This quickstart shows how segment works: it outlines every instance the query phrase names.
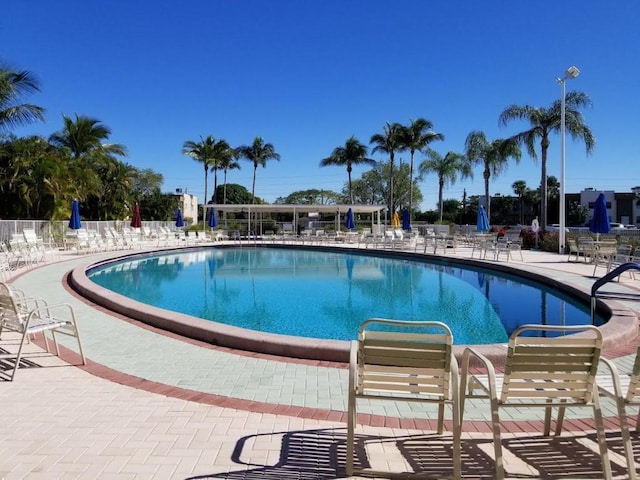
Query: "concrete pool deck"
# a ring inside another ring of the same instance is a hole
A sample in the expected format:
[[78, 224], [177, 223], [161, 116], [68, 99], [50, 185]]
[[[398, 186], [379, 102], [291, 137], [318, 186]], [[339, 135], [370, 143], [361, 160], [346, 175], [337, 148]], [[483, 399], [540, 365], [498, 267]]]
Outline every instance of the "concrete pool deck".
[[[0, 382], [0, 419], [4, 432], [0, 437], [0, 478], [247, 478], [270, 476], [281, 478], [337, 478], [343, 476], [347, 370], [340, 364], [285, 359], [213, 347], [154, 330], [87, 304], [64, 287], [63, 278], [72, 268], [107, 257], [108, 253], [89, 256], [64, 255], [64, 260], [24, 272], [11, 283], [49, 301], [73, 303], [79, 316], [82, 340], [90, 365], [82, 368], [69, 367], [60, 359], [40, 353], [33, 368], [20, 369], [14, 382]], [[595, 468], [594, 479], [600, 471], [587, 459], [598, 456], [596, 444], [581, 412], [570, 412], [569, 434], [557, 439], [541, 437], [537, 411], [513, 411], [505, 420], [505, 441], [511, 454], [505, 457], [508, 475], [529, 478], [556, 474], [558, 478], [567, 472]], [[465, 476], [472, 478], [493, 478], [492, 447], [487, 425], [488, 406], [477, 400], [466, 407], [463, 446]], [[414, 411], [402, 405], [362, 406], [370, 411], [369, 423], [357, 429], [360, 435], [374, 438], [408, 435], [432, 426], [428, 420], [413, 420], [430, 416], [428, 410]], [[510, 261], [510, 265], [588, 289], [593, 282], [591, 264], [566, 262], [567, 256], [524, 251], [525, 261]], [[381, 459], [389, 470], [409, 471], [417, 465], [407, 465], [394, 443], [386, 441], [377, 446], [384, 455], [369, 453], [369, 461]], [[630, 368], [630, 354], [638, 344], [638, 336], [607, 350], [623, 372]], [[565, 465], [552, 468], [528, 449], [532, 442], [540, 446], [539, 451], [558, 449], [566, 453]], [[624, 479], [624, 463], [619, 456], [619, 434], [615, 434], [615, 421], [606, 421], [613, 437], [611, 448], [616, 476]], [[640, 295], [640, 281], [625, 277], [611, 288], [623, 293]], [[614, 301], [626, 310], [640, 314], [640, 301], [630, 297]], [[602, 401], [606, 416], [614, 417], [614, 404]], [[451, 468], [446, 454], [437, 464], [444, 470]], [[454, 256], [468, 259], [470, 252], [460, 248]], [[11, 349], [3, 339], [0, 347]]]

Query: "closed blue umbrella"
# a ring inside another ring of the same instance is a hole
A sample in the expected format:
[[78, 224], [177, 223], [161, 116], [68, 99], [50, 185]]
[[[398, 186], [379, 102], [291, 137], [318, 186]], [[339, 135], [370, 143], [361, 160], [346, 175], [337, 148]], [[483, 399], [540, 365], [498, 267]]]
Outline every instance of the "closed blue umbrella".
[[181, 209], [179, 207], [176, 214], [176, 219], [175, 226], [179, 228], [184, 227], [184, 222]]
[[402, 218], [402, 226], [403, 230], [408, 231], [412, 230], [411, 229], [411, 224], [410, 217], [408, 209], [405, 208], [403, 211]]
[[210, 228], [214, 228], [218, 225], [217, 216], [216, 216], [214, 208], [210, 208], [210, 209], [208, 221], [208, 225]]
[[594, 207], [593, 215], [589, 223], [589, 231], [596, 234], [598, 239], [600, 233], [607, 234], [611, 228], [607, 211], [606, 200], [604, 194], [600, 193], [595, 202]]
[[355, 225], [354, 216], [351, 206], [347, 212], [346, 216], [345, 225], [347, 229], [351, 230], [355, 229]]
[[480, 205], [478, 212], [477, 219], [477, 230], [481, 232], [485, 232], [489, 230], [489, 223], [486, 211], [483, 205]]
[[71, 229], [77, 230], [81, 228], [81, 223], [79, 211], [79, 204], [77, 199], [74, 199], [72, 204], [71, 215], [68, 227]]

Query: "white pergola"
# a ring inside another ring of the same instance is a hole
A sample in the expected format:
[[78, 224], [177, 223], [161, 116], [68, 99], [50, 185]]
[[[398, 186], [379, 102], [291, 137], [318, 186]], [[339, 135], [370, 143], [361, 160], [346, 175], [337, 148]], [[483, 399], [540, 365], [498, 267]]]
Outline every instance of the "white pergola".
[[254, 219], [259, 213], [261, 222], [264, 213], [290, 213], [293, 217], [293, 232], [297, 231], [298, 221], [300, 214], [306, 214], [309, 216], [322, 213], [327, 214], [334, 213], [336, 220], [336, 229], [340, 229], [341, 219], [347, 212], [350, 207], [354, 214], [371, 214], [371, 224], [372, 230], [374, 225], [381, 225], [381, 212], [386, 211], [386, 205], [353, 205], [343, 204], [329, 205], [307, 204], [228, 204], [224, 205], [214, 204], [208, 204], [204, 206], [205, 219], [208, 217], [208, 208], [213, 208], [218, 212], [246, 213], [249, 221], [249, 230], [251, 230], [252, 214]]

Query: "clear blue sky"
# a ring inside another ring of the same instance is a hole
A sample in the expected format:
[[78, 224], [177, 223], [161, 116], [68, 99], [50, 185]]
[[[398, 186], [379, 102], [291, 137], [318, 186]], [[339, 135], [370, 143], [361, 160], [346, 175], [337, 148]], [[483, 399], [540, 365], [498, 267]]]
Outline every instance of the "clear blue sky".
[[[47, 136], [62, 127], [61, 115], [83, 114], [98, 119], [113, 130], [110, 142], [125, 144], [130, 154], [124, 160], [138, 168], [151, 168], [165, 176], [164, 191], [182, 188], [203, 198], [203, 166], [180, 153], [184, 141], [210, 135], [227, 140], [232, 146], [251, 143], [256, 135], [273, 144], [282, 159], [257, 170], [256, 194], [270, 202], [293, 191], [314, 188], [339, 191], [346, 181], [346, 171], [338, 167], [319, 168], [319, 161], [353, 134], [366, 145], [387, 121], [407, 123], [410, 118], [424, 117], [434, 122], [434, 130], [445, 135], [445, 141], [432, 144], [436, 150], [462, 152], [468, 132], [482, 129], [490, 140], [504, 138], [527, 128], [526, 124], [499, 127], [498, 116], [510, 104], [547, 107], [561, 95], [555, 79], [573, 64], [582, 71], [578, 78], [567, 83], [567, 89], [587, 92], [594, 106], [583, 113], [598, 142], [592, 155], [586, 156], [584, 146], [567, 139], [566, 192], [578, 192], [586, 187], [627, 192], [640, 183], [640, 1], [622, 0], [611, 3], [593, 0], [564, 0], [560, 2], [477, 1], [279, 0], [116, 0], [105, 2], [78, 0], [31, 0], [4, 3], [0, 20], [0, 61], [37, 74], [43, 90], [27, 99], [46, 108], [46, 123], [18, 129], [16, 135], [37, 133]], [[540, 165], [527, 156], [491, 182], [491, 193], [512, 194], [512, 182], [524, 179], [531, 189], [540, 185]], [[444, 197], [460, 199], [465, 188], [468, 195], [484, 193], [480, 166], [471, 180], [460, 181], [445, 189]], [[430, 174], [421, 185], [424, 209], [436, 209], [438, 179]], [[252, 165], [242, 160], [242, 170], [229, 172], [228, 181], [251, 189]], [[560, 138], [552, 137], [547, 174], [559, 177]], [[356, 167], [354, 179], [364, 171]]]

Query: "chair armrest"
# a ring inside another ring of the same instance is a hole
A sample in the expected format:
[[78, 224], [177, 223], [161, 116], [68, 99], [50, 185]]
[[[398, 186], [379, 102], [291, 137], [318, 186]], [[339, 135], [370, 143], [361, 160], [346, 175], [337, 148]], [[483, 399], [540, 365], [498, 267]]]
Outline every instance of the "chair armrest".
[[462, 369], [460, 381], [461, 397], [464, 397], [467, 389], [467, 379], [469, 367], [469, 362], [472, 357], [474, 357], [482, 363], [488, 376], [489, 384], [492, 396], [495, 396], [496, 388], [496, 378], [494, 366], [488, 358], [478, 351], [470, 347], [466, 347], [463, 353], [461, 369]]
[[60, 303], [51, 305], [46, 304], [30, 311], [28, 318], [28, 322], [35, 317], [49, 317], [54, 318], [55, 316], [53, 312], [63, 310], [67, 313], [65, 316], [59, 319], [62, 321], [67, 321], [67, 322], [75, 324], [76, 319], [75, 316], [75, 312], [70, 304], [66, 303]]
[[600, 360], [600, 364], [607, 367], [611, 376], [612, 383], [614, 391], [612, 392], [606, 388], [602, 387], [598, 384], [598, 376], [596, 376], [596, 384], [598, 387], [599, 392], [604, 394], [608, 396], [613, 396], [623, 398], [623, 394], [621, 386], [620, 381], [619, 373], [617, 368], [613, 362], [601, 356]]
[[358, 341], [352, 340], [350, 344], [350, 352], [349, 375], [349, 383], [348, 387], [350, 392], [355, 390], [356, 386], [357, 365], [358, 345]]

